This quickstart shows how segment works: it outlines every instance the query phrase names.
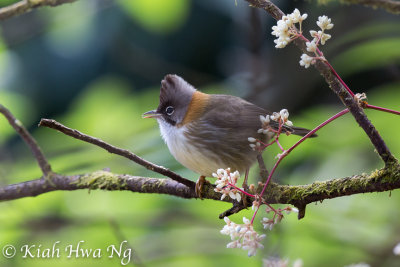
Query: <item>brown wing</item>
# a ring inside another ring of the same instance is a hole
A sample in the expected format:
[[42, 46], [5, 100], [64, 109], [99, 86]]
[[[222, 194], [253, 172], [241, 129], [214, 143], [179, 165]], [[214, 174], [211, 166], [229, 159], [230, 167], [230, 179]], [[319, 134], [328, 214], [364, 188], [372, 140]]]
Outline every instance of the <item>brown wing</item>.
[[267, 136], [262, 134], [258, 134], [257, 131], [261, 126], [259, 116], [267, 114], [265, 110], [234, 96], [230, 96], [212, 95], [210, 103], [208, 104], [204, 113], [196, 122], [192, 122], [188, 128], [189, 130], [186, 135], [188, 139], [190, 139], [192, 144], [196, 145], [200, 151], [207, 150], [207, 155], [210, 155], [210, 160], [216, 160], [221, 161], [225, 164], [221, 168], [228, 167], [238, 170], [242, 172], [249, 167], [255, 160], [257, 153], [250, 148], [249, 144], [248, 137], [254, 137], [266, 142]]
[[[232, 142], [237, 142], [241, 140], [248, 145], [248, 137], [254, 137], [264, 141], [268, 138], [262, 134], [258, 134], [257, 132], [261, 127], [260, 115], [272, 114], [270, 112], [238, 97], [226, 95], [211, 95], [209, 103], [205, 109], [203, 114], [197, 123], [199, 129], [201, 128], [203, 132], [208, 134], [210, 138], [206, 138], [206, 135], [202, 136], [206, 139], [211, 139], [210, 142], [223, 138]], [[285, 125], [283, 130], [294, 134], [303, 136], [309, 132], [309, 130], [298, 127], [289, 127]], [[279, 128], [279, 124], [272, 120], [269, 125], [276, 130]], [[216, 138], [211, 138], [212, 136], [216, 136]]]
[[[267, 135], [256, 133], [261, 127], [260, 115], [272, 114], [271, 113], [238, 97], [223, 95], [212, 95], [208, 104], [204, 112], [200, 118], [190, 124], [186, 137], [190, 140], [193, 145], [197, 146], [200, 151], [207, 150], [207, 155], [212, 160], [225, 162], [223, 167], [230, 167], [241, 172], [250, 167], [256, 158], [257, 153], [250, 148], [249, 144], [248, 137], [253, 137], [267, 143]], [[285, 126], [284, 130], [292, 132], [295, 134], [302, 135], [306, 134], [308, 130], [301, 128]], [[271, 121], [270, 126], [278, 130], [279, 125], [277, 122]]]

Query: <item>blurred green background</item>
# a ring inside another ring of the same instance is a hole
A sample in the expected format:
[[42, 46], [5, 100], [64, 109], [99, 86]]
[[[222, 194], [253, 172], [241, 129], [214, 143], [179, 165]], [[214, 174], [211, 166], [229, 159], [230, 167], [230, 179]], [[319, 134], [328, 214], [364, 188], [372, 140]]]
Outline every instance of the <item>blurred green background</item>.
[[[0, 51], [0, 103], [9, 108], [33, 133], [57, 173], [78, 174], [109, 168], [112, 172], [154, 177], [161, 177], [116, 155], [111, 155], [97, 147], [76, 140], [49, 129], [36, 127], [41, 117], [53, 118], [68, 126], [132, 151], [148, 160], [172, 169], [195, 181], [197, 175], [179, 165], [169, 153], [162, 141], [155, 121], [141, 119], [141, 113], [157, 107], [160, 81], [165, 74], [175, 72], [204, 92], [238, 95], [272, 111], [288, 108], [295, 125], [312, 128], [343, 108], [321, 77], [314, 69], [306, 70], [299, 66], [300, 52], [294, 47], [278, 50], [274, 48], [270, 33], [273, 22], [264, 12], [251, 8], [242, 0], [81, 0], [74, 3], [52, 8], [44, 8], [1, 22]], [[120, 258], [107, 258], [106, 248], [111, 245], [118, 247], [126, 239], [134, 252], [129, 265], [162, 266], [261, 266], [263, 258], [277, 257], [303, 260], [305, 266], [341, 266], [362, 262], [375, 266], [400, 266], [400, 257], [393, 256], [392, 249], [400, 240], [400, 191], [363, 194], [330, 200], [308, 206], [305, 219], [298, 221], [295, 215], [289, 215], [263, 239], [265, 248], [249, 259], [245, 251], [225, 248], [230, 238], [219, 233], [225, 223], [217, 215], [231, 206], [214, 201], [185, 200], [163, 195], [81, 190], [72, 192], [52, 192], [35, 197], [0, 203], [0, 248], [12, 243], [18, 250], [24, 245], [33, 245], [42, 250], [50, 248], [59, 240], [60, 258], [23, 258], [20, 250], [12, 260], [0, 255], [0, 266], [121, 266]], [[400, 22], [397, 16], [378, 10], [355, 6], [341, 5], [334, 1], [324, 6], [312, 1], [284, 2], [279, 0], [278, 5], [287, 13], [296, 7], [310, 16], [303, 25], [307, 30], [315, 29], [318, 16], [325, 14], [333, 19], [332, 38], [323, 49], [325, 55], [355, 92], [367, 92], [369, 103], [400, 110]], [[370, 171], [383, 166], [368, 139], [350, 116], [347, 115], [319, 132], [319, 137], [305, 142], [285, 160], [276, 173], [275, 180], [285, 184], [304, 184]], [[40, 177], [41, 173], [28, 149], [3, 118], [0, 118], [0, 185], [6, 185]], [[400, 118], [393, 115], [367, 110], [368, 114], [394, 154], [400, 155]], [[80, 240], [82, 249], [103, 249], [101, 259], [67, 257], [64, 249], [69, 245], [76, 247]], [[273, 148], [264, 154], [268, 166], [272, 166], [277, 149]], [[240, 224], [243, 216], [251, 218], [251, 211], [243, 211], [231, 219]], [[290, 136], [281, 140], [287, 148], [299, 138]], [[252, 171], [254, 182], [258, 171], [255, 166]], [[0, 7], [16, 1], [1, 1]], [[257, 221], [266, 215], [260, 212]]]

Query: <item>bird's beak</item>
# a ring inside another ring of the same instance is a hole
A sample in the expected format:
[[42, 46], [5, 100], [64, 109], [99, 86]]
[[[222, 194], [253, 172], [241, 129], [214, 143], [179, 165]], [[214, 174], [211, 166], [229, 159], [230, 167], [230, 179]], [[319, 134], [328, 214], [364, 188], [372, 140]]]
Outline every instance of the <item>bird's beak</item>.
[[142, 118], [156, 118], [161, 116], [163, 114], [158, 113], [156, 110], [152, 110], [147, 112], [143, 114], [142, 113]]

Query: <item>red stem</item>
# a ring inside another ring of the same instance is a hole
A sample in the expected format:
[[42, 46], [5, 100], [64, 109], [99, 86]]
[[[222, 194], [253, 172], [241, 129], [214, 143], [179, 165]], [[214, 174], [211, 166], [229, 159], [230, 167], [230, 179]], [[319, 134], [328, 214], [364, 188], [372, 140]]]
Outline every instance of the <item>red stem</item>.
[[276, 140], [275, 140], [277, 144], [283, 153], [285, 150], [284, 149], [278, 140], [277, 138]]
[[351, 89], [347, 86], [347, 84], [343, 81], [339, 75], [330, 64], [326, 59], [324, 62], [329, 68], [330, 68], [333, 73], [337, 78], [340, 82], [346, 89], [350, 94], [353, 98], [355, 96]]
[[365, 107], [366, 108], [374, 109], [377, 110], [390, 113], [397, 115], [400, 115], [400, 112], [398, 111], [393, 110], [381, 107], [368, 104], [366, 104]]
[[228, 183], [228, 185], [234, 188], [244, 194], [253, 198], [255, 198], [255, 195], [253, 195], [245, 191], [230, 183]]
[[260, 206], [261, 205], [258, 205], [252, 217], [251, 221], [251, 225], [253, 225], [254, 220]]

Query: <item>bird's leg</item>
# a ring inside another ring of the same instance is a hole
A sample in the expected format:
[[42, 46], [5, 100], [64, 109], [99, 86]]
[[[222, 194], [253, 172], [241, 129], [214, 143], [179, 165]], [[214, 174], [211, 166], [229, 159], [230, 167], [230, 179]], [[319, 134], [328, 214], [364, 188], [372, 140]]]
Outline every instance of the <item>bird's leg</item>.
[[[249, 172], [249, 168], [247, 168], [245, 172], [245, 177], [242, 185], [243, 189], [243, 190], [247, 192], [248, 190], [248, 186], [247, 184]], [[244, 193], [240, 193], [242, 194], [243, 204], [246, 208], [247, 206], [247, 197]]]
[[201, 199], [203, 199], [201, 193], [202, 195], [202, 189], [205, 182], [207, 182], [205, 178], [205, 176], [200, 176], [196, 183], [195, 190], [196, 195]]

